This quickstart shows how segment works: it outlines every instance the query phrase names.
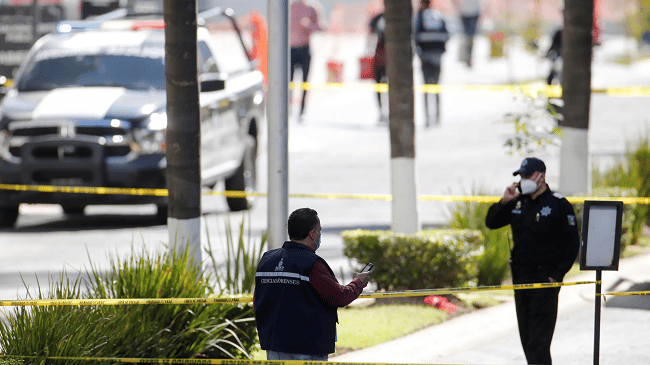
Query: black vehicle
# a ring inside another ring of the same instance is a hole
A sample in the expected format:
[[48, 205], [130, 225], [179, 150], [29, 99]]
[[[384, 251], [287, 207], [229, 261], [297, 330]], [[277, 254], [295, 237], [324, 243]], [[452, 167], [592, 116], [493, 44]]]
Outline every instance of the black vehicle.
[[[165, 132], [167, 124], [164, 55], [164, 33], [162, 21], [122, 21], [91, 23], [65, 23], [58, 25], [62, 33], [46, 35], [34, 45], [0, 105], [0, 184], [109, 187], [128, 188], [165, 188], [166, 151]], [[214, 33], [201, 26], [198, 33], [201, 123], [201, 161], [202, 185], [212, 187], [223, 179], [227, 190], [249, 191], [255, 189], [255, 180], [258, 134], [264, 113], [263, 77], [250, 60], [238, 29], [230, 16]], [[86, 206], [97, 204], [157, 204], [160, 217], [167, 217], [167, 197], [151, 196], [49, 193], [0, 189], [0, 227], [11, 227], [16, 223], [20, 203], [37, 203], [60, 204], [67, 214], [82, 213]], [[232, 211], [249, 209], [249, 198], [228, 197], [227, 202]], [[80, 27], [95, 28], [90, 30], [74, 31]]]

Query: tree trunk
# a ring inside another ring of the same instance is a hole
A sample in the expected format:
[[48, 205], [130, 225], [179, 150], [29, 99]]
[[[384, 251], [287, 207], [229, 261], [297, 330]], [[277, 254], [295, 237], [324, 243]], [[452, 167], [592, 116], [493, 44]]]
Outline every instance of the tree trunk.
[[411, 0], [385, 0], [385, 10], [386, 26], [385, 37], [387, 60], [387, 73], [389, 89], [389, 123], [391, 150], [391, 187], [393, 199], [392, 204], [392, 230], [401, 233], [414, 233], [420, 230], [420, 224], [418, 216], [417, 202], [414, 135], [415, 135], [414, 116], [414, 86], [413, 79], [412, 20], [413, 12]]
[[167, 113], [168, 121], [166, 139], [167, 168], [166, 175], [169, 194], [168, 223], [170, 247], [180, 254], [188, 250], [196, 265], [201, 265], [200, 218], [201, 211], [200, 138], [200, 120], [197, 52], [197, 13], [196, 0], [164, 0], [165, 42]]
[[563, 138], [560, 157], [560, 191], [566, 194], [590, 194], [590, 166], [588, 150], [588, 136], [591, 90], [591, 67], [592, 57], [594, 5], [593, 0], [566, 0], [564, 10], [564, 30], [562, 36], [562, 49], [563, 65], [561, 81], [564, 105], [562, 112], [565, 119], [559, 123], [562, 128]]

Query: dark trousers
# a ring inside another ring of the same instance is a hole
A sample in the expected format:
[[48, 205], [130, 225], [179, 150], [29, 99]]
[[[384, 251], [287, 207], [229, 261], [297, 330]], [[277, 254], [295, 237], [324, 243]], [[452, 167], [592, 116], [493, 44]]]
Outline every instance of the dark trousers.
[[[430, 93], [424, 92], [424, 99], [426, 124], [428, 127], [431, 123], [438, 124], [440, 120], [440, 93]], [[441, 71], [441, 65], [437, 63], [432, 63], [422, 62], [421, 66], [424, 80], [424, 83], [428, 85], [438, 85]]]
[[[528, 364], [552, 364], [550, 349], [557, 318], [558, 304], [558, 299], [560, 288], [532, 289], [523, 289], [515, 290], [515, 304], [520, 337], [522, 345]], [[511, 265], [513, 284], [548, 283], [548, 273], [542, 268], [537, 267], [519, 266]]]
[[[386, 70], [385, 66], [373, 66], [373, 70], [374, 78], [376, 84], [385, 83], [387, 82], [386, 75]], [[382, 94], [378, 89], [377, 93], [376, 91], [377, 95], [378, 102], [380, 109], [380, 111], [382, 106], [381, 95]]]
[[[304, 46], [296, 47], [292, 47], [290, 50], [290, 81], [293, 81], [294, 75], [294, 71], [296, 67], [300, 67], [302, 71], [302, 81], [303, 83], [307, 82], [309, 72], [311, 57], [310, 48], [308, 44]], [[301, 116], [304, 111], [305, 105], [305, 101], [307, 92], [306, 88], [303, 88], [301, 83], [300, 87], [302, 88], [302, 95], [300, 113]]]
[[461, 18], [463, 26], [463, 30], [465, 35], [465, 41], [463, 45], [462, 52], [461, 60], [466, 62], [468, 66], [472, 66], [473, 39], [477, 29], [478, 15], [470, 16], [465, 16], [464, 14]]

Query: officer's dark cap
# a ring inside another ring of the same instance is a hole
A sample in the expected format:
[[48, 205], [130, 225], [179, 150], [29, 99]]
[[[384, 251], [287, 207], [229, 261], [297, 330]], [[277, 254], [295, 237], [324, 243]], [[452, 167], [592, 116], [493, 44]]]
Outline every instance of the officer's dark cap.
[[543, 161], [534, 157], [530, 157], [523, 160], [519, 169], [513, 173], [514, 176], [518, 175], [522, 175], [527, 176], [532, 174], [535, 172], [541, 172], [546, 173], [546, 167]]

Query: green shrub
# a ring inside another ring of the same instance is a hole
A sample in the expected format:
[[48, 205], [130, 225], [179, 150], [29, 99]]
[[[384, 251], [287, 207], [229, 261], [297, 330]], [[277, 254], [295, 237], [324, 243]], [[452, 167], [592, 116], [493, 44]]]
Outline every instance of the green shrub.
[[22, 360], [18, 359], [13, 359], [9, 358], [9, 359], [0, 358], [0, 365], [23, 365], [24, 363]]
[[471, 230], [430, 230], [411, 235], [399, 234], [388, 231], [353, 230], [342, 232], [344, 247], [344, 255], [361, 263], [372, 262], [374, 266], [372, 280], [377, 283], [378, 289], [395, 290], [453, 287], [465, 285], [476, 277], [478, 259], [482, 253], [481, 243], [483, 238], [479, 231]]
[[[95, 308], [87, 306], [37, 306], [29, 308], [20, 306], [14, 308], [12, 312], [3, 312], [3, 319], [0, 323], [0, 347], [4, 355], [23, 356], [34, 356], [40, 358], [47, 356], [95, 356], [94, 348], [101, 347], [111, 334], [106, 329], [109, 324], [110, 320], [102, 320], [101, 316]], [[68, 279], [66, 273], [62, 271], [59, 282], [49, 282], [49, 295], [44, 295], [39, 285], [34, 296], [28, 289], [27, 299], [75, 299], [82, 298], [82, 288], [80, 276], [73, 280]], [[22, 359], [25, 364], [39, 364], [41, 359]], [[71, 364], [81, 364], [81, 362], [65, 362]]]
[[[624, 161], [619, 162], [609, 169], [601, 172], [598, 168], [592, 170], [594, 191], [597, 188], [621, 188], [626, 189], [626, 192], [635, 192], [637, 197], [650, 197], [650, 165], [650, 131], [646, 131], [645, 133], [641, 133], [639, 139], [634, 143], [628, 143]], [[650, 208], [647, 204], [630, 204], [631, 212], [631, 221], [629, 227], [625, 227], [628, 235], [624, 241], [628, 244], [636, 244], [648, 219]]]
[[[111, 337], [98, 356], [161, 358], [191, 358], [198, 357], [221, 358], [239, 358], [248, 354], [255, 343], [243, 329], [252, 324], [252, 312], [249, 305], [213, 304], [191, 305], [154, 305], [102, 306], [98, 308], [104, 318], [111, 318], [116, 325], [111, 333]], [[134, 254], [127, 260], [111, 259], [111, 270], [103, 274], [93, 267], [90, 289], [93, 298], [200, 298], [216, 294], [200, 268], [189, 261], [187, 253], [177, 256], [168, 252], [151, 255], [145, 249], [138, 255]]]
[[543, 92], [539, 92], [535, 95], [530, 95], [521, 91], [513, 97], [516, 103], [523, 105], [518, 111], [504, 115], [503, 123], [512, 123], [515, 133], [507, 137], [504, 144], [509, 154], [518, 154], [524, 156], [528, 156], [559, 147], [561, 143], [561, 130], [557, 124], [563, 117], [561, 113], [561, 100], [549, 96]]
[[[252, 304], [209, 304], [175, 305], [161, 304], [155, 305], [88, 306], [53, 306], [15, 307], [13, 311], [3, 313], [4, 320], [0, 320], [0, 348], [4, 355], [35, 356], [39, 359], [24, 359], [25, 364], [40, 364], [43, 357], [108, 357], [147, 358], [248, 358], [258, 344]], [[47, 299], [160, 298], [203, 298], [223, 293], [213, 291], [214, 286], [211, 282], [216, 277], [205, 272], [190, 261], [188, 253], [174, 254], [167, 252], [148, 253], [144, 247], [141, 252], [132, 252], [131, 257], [124, 259], [111, 255], [109, 271], [102, 271], [91, 263], [88, 282], [84, 284], [81, 275], [72, 281], [62, 272], [59, 281], [50, 284], [49, 294], [45, 295], [39, 287], [35, 296], [28, 292], [28, 298]], [[48, 360], [48, 364], [75, 364], [83, 362]]]
[[[483, 248], [483, 253], [478, 260], [477, 284], [481, 286], [486, 285], [500, 285], [509, 274], [509, 261], [511, 242], [509, 226], [494, 230], [488, 229], [485, 225], [485, 219], [490, 203], [470, 202], [459, 202], [452, 205], [450, 212], [450, 227], [454, 229], [467, 229], [478, 230], [482, 233], [484, 240], [482, 244]], [[471, 195], [475, 196], [488, 195], [493, 195], [479, 188], [474, 188]]]

